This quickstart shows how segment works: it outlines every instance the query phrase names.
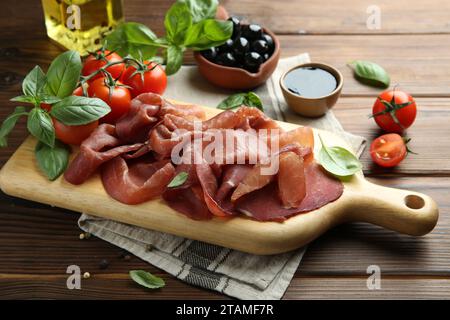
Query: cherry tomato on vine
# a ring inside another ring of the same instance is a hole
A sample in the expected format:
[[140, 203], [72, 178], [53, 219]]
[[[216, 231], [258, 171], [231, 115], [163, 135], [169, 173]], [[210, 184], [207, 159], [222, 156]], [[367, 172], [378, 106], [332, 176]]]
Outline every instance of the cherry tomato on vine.
[[52, 118], [53, 124], [55, 131], [56, 138], [65, 143], [75, 145], [80, 145], [85, 139], [89, 137], [94, 130], [98, 127], [98, 120], [85, 125], [80, 125], [72, 126], [66, 125], [54, 118]]
[[380, 128], [388, 132], [400, 133], [412, 125], [416, 117], [417, 109], [415, 101], [411, 95], [401, 90], [394, 89], [387, 91], [381, 93], [374, 104], [372, 112], [372, 116]]
[[117, 82], [115, 86], [110, 89], [106, 83], [105, 78], [101, 78], [96, 80], [90, 84], [88, 89], [88, 93], [90, 97], [96, 97], [106, 102], [110, 107], [112, 111], [99, 120], [101, 121], [99, 122], [114, 123], [121, 117], [128, 112], [130, 107], [131, 99], [130, 91], [125, 87], [121, 86], [121, 82]]
[[394, 133], [390, 133], [381, 136], [377, 138], [371, 143], [370, 150], [370, 154], [373, 161], [377, 164], [383, 167], [393, 167], [398, 165], [406, 156], [408, 152], [406, 145], [407, 141], [402, 137], [398, 134]]
[[141, 74], [137, 73], [133, 75], [136, 70], [133, 66], [127, 68], [122, 76], [122, 82], [128, 86], [131, 87], [130, 91], [133, 98], [140, 94], [149, 92], [158, 94], [162, 95], [167, 87], [167, 77], [165, 72], [163, 68], [159, 65], [153, 62], [149, 64], [148, 60], [143, 63], [148, 64], [148, 70], [143, 73], [143, 77], [144, 81], [142, 81]]
[[[82, 70], [82, 75], [87, 76], [93, 73], [110, 62], [117, 62], [122, 60], [122, 57], [115, 53], [111, 53], [110, 51], [106, 50], [102, 51], [98, 50], [95, 55], [92, 54], [88, 56], [84, 62]], [[112, 78], [117, 79], [121, 76], [125, 69], [125, 63], [121, 63], [105, 68], [111, 74]], [[99, 73], [89, 80], [89, 83], [99, 78], [103, 77], [103, 73]]]

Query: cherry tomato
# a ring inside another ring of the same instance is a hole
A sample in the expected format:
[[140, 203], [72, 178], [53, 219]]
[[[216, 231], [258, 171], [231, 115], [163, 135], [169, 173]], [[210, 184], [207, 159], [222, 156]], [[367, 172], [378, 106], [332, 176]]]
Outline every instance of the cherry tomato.
[[131, 100], [131, 96], [129, 91], [127, 88], [120, 86], [122, 84], [118, 81], [116, 85], [112, 90], [111, 96], [110, 94], [110, 88], [106, 85], [105, 78], [100, 78], [91, 83], [88, 89], [88, 93], [90, 97], [96, 97], [101, 99], [107, 103], [111, 107], [111, 112], [107, 114], [107, 115], [100, 119], [100, 122], [114, 123], [121, 117], [128, 112], [130, 108]]
[[[82, 76], [87, 76], [91, 74], [99, 69], [104, 66], [109, 62], [115, 62], [123, 60], [118, 54], [106, 50], [102, 53], [101, 51], [97, 51], [97, 55], [99, 55], [99, 58], [93, 55], [89, 55], [84, 62], [82, 72]], [[122, 74], [125, 68], [124, 62], [119, 64], [111, 66], [105, 69], [108, 71], [114, 79], [118, 79]], [[100, 73], [88, 81], [91, 82], [99, 78], [104, 76]]]
[[415, 101], [411, 95], [401, 90], [394, 89], [394, 90], [385, 91], [379, 95], [373, 107], [372, 114], [376, 122], [380, 128], [388, 132], [400, 133], [412, 125], [416, 117], [417, 110]]
[[[151, 62], [148, 66], [149, 70], [144, 72], [144, 80], [143, 82], [140, 74], [131, 75], [137, 70], [132, 66], [128, 67], [122, 76], [122, 82], [128, 86], [131, 87], [130, 91], [133, 98], [140, 94], [149, 92], [158, 94], [162, 95], [167, 87], [167, 77], [165, 72], [163, 68], [155, 63]], [[143, 63], [148, 63], [148, 60]]]
[[404, 139], [400, 135], [395, 133], [383, 135], [375, 139], [372, 143], [370, 147], [370, 154], [373, 161], [377, 164], [383, 167], [393, 167], [399, 164], [406, 156], [408, 151]]
[[94, 130], [98, 127], [98, 120], [85, 125], [69, 126], [64, 124], [52, 117], [53, 125], [55, 129], [56, 138], [63, 142], [67, 144], [78, 145], [82, 143], [85, 139], [89, 137]]

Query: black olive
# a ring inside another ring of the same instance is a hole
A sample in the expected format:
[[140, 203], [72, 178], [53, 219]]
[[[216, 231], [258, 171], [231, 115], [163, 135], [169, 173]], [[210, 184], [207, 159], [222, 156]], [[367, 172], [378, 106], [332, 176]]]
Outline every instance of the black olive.
[[216, 60], [217, 56], [217, 51], [215, 47], [214, 47], [201, 51], [201, 54], [208, 60], [212, 62], [214, 62]]
[[236, 55], [244, 55], [249, 49], [249, 42], [246, 38], [242, 37], [238, 37], [240, 38], [235, 39], [233, 45], [233, 53]]
[[262, 29], [259, 25], [253, 24], [249, 24], [251, 25], [243, 26], [242, 29], [242, 36], [248, 39], [249, 40], [256, 40], [261, 38], [262, 36]]
[[236, 60], [234, 56], [231, 52], [224, 52], [219, 55], [217, 59], [217, 63], [223, 65], [227, 66], [232, 67], [236, 66], [237, 64]]
[[225, 43], [220, 46], [216, 48], [218, 54], [232, 51], [233, 44], [233, 40], [232, 39], [228, 39]]
[[238, 38], [241, 32], [241, 26], [240, 21], [237, 17], [233, 16], [229, 18], [228, 21], [231, 21], [233, 24], [233, 30], [232, 37], [233, 39]]
[[274, 42], [273, 38], [269, 35], [265, 33], [262, 35], [262, 39], [266, 41], [268, 45], [269, 49], [269, 52], [273, 52], [274, 48]]
[[263, 61], [263, 59], [261, 55], [259, 53], [255, 52], [250, 52], [246, 54], [244, 60], [244, 68], [251, 72], [257, 72], [259, 68], [259, 67]]
[[256, 52], [262, 55], [269, 52], [269, 48], [268, 43], [264, 40], [256, 40], [252, 42], [251, 46], [251, 50]]

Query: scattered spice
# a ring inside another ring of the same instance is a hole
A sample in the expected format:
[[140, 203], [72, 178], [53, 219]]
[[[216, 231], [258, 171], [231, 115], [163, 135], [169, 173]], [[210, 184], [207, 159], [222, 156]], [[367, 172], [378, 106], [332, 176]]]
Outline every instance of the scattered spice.
[[89, 272], [85, 272], [83, 275], [84, 280], [85, 279], [90, 278], [90, 273]]
[[79, 239], [82, 240], [85, 238], [85, 234], [83, 233], [82, 232], [79, 236]]
[[99, 268], [103, 270], [108, 268], [109, 264], [108, 260], [104, 259], [103, 259], [100, 261]]

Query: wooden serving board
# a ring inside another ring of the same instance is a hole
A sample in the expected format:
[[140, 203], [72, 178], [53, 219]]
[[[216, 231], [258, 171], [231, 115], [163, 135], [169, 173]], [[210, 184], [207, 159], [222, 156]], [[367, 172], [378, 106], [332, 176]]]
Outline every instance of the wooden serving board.
[[[383, 187], [368, 182], [360, 171], [344, 184], [344, 193], [338, 200], [312, 212], [296, 215], [283, 222], [259, 222], [242, 216], [229, 219], [214, 218], [209, 221], [195, 221], [169, 208], [161, 198], [138, 205], [125, 205], [109, 197], [105, 191], [98, 174], [80, 186], [75, 186], [68, 183], [61, 177], [53, 182], [48, 181], [46, 177], [40, 173], [34, 158], [34, 148], [37, 140], [29, 136], [0, 171], [0, 187], [7, 194], [26, 199], [122, 222], [142, 227], [223, 246], [255, 254], [274, 254], [293, 250], [310, 242], [331, 228], [344, 222], [357, 221], [367, 222], [403, 233], [418, 236], [430, 232], [438, 221], [438, 208], [434, 200], [426, 195], [411, 191]], [[315, 154], [321, 146], [317, 136], [318, 132], [329, 146], [339, 145], [351, 150], [345, 142], [331, 132], [314, 129], [315, 137]], [[221, 110], [205, 108], [208, 117], [214, 116]], [[289, 130], [298, 127], [294, 124], [279, 122], [283, 128]]]

